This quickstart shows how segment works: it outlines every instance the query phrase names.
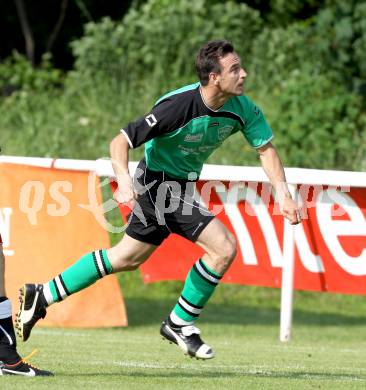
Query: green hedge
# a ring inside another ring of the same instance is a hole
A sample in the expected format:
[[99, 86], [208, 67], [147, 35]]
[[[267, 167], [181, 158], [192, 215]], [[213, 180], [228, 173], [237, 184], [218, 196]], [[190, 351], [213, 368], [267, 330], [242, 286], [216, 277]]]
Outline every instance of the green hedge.
[[[19, 54], [0, 65], [0, 88], [3, 93], [1, 100], [0, 134], [3, 153], [11, 154], [79, 158], [95, 158], [108, 155], [109, 142], [122, 126], [146, 112], [160, 95], [170, 89], [195, 81], [194, 57], [201, 44], [210, 39], [224, 37], [233, 41], [249, 74], [246, 86], [248, 94], [261, 105], [276, 135], [275, 140], [286, 165], [317, 168], [366, 169], [366, 117], [365, 113], [366, 77], [366, 1], [353, 1], [339, 0], [330, 1], [315, 15], [305, 20], [293, 19], [297, 11], [301, 9], [301, 2], [294, 3], [294, 7], [284, 7], [284, 26], [278, 28], [282, 10], [280, 0], [273, 2], [273, 25], [264, 22], [258, 12], [244, 4], [231, 1], [213, 2], [206, 0], [186, 1], [150, 0], [138, 8], [132, 7], [120, 23], [106, 18], [100, 22], [86, 24], [83, 38], [72, 42], [72, 49], [76, 60], [74, 69], [65, 75], [51, 67], [49, 58], [45, 58], [40, 68], [34, 70]], [[208, 161], [214, 163], [239, 164], [258, 164], [257, 156], [238, 135], [228, 140]], [[132, 158], [141, 157], [141, 149], [132, 152]], [[306, 0], [309, 7], [315, 6], [311, 0]]]

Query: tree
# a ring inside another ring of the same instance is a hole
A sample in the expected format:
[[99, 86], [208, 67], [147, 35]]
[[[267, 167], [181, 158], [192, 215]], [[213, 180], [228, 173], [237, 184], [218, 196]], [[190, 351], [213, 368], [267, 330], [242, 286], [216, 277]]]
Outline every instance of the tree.
[[14, 0], [16, 7], [22, 31], [25, 41], [26, 55], [30, 62], [34, 65], [35, 61], [35, 45], [33, 35], [28, 19], [26, 8], [23, 0]]

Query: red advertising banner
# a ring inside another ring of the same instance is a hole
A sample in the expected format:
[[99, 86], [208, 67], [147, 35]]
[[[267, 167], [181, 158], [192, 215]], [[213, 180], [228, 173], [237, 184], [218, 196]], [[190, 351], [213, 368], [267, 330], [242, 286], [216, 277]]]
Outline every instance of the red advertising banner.
[[[323, 186], [298, 185], [296, 195], [302, 203], [306, 216], [301, 225], [296, 226], [294, 233], [295, 247], [295, 271], [294, 288], [300, 290], [325, 291], [354, 294], [366, 294], [366, 188], [351, 187], [346, 188]], [[232, 265], [223, 278], [223, 282], [274, 287], [280, 287], [283, 261], [284, 219], [280, 214], [268, 184], [249, 182], [228, 182], [198, 181], [197, 186], [197, 196], [208, 206], [236, 237], [238, 242], [238, 254]], [[203, 252], [199, 247], [176, 235], [171, 235], [155, 252], [141, 268], [145, 283], [163, 280], [184, 280], [188, 271], [194, 262]], [[126, 216], [130, 210], [121, 207], [122, 216]]]

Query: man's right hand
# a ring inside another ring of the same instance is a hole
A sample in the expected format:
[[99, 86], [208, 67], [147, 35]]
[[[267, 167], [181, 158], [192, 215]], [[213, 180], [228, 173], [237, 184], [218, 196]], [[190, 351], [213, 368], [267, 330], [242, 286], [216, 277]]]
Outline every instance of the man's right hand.
[[134, 207], [137, 196], [133, 185], [133, 181], [130, 175], [126, 173], [127, 174], [118, 175], [117, 180], [118, 187], [116, 191], [115, 191], [113, 195], [115, 200], [120, 204], [127, 206], [131, 209]]

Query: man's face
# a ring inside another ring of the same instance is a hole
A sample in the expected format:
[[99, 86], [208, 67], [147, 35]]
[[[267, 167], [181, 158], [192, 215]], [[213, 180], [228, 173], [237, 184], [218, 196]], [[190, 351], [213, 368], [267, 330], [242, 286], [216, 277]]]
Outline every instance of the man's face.
[[234, 52], [235, 53], [230, 53], [223, 57], [221, 57], [219, 61], [221, 69], [221, 73], [216, 75], [214, 83], [221, 91], [229, 96], [238, 96], [243, 94], [244, 86], [244, 81], [247, 75], [244, 69], [242, 68], [240, 59], [238, 55]]

